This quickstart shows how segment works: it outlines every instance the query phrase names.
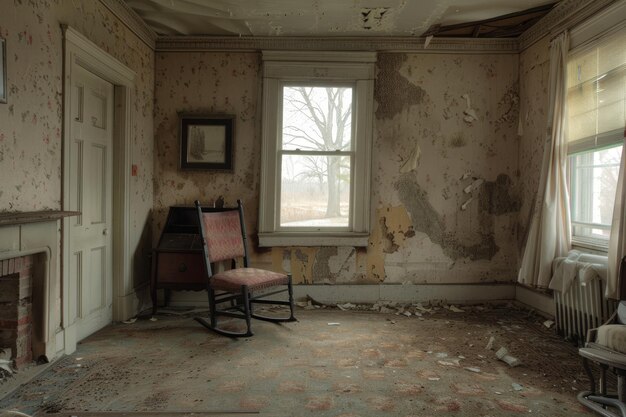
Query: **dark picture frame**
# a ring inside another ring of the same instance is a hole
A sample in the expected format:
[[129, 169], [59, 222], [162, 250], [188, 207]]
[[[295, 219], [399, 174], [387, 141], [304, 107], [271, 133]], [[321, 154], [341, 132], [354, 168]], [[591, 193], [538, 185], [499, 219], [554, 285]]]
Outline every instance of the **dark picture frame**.
[[1, 37], [0, 38], [0, 103], [7, 103], [8, 88], [7, 81], [7, 68], [6, 55], [7, 57], [6, 48], [6, 39]]
[[233, 149], [234, 115], [205, 115], [179, 114], [180, 147], [180, 170], [210, 170], [233, 171]]

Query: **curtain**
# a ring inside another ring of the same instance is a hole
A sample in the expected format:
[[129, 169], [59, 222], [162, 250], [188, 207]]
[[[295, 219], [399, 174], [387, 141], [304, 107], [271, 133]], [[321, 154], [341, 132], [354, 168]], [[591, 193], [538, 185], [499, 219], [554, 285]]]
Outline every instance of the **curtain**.
[[532, 214], [532, 218], [518, 276], [518, 282], [530, 286], [544, 288], [548, 287], [551, 277], [552, 262], [556, 257], [567, 256], [571, 241], [570, 216], [566, 169], [567, 157], [567, 144], [565, 136], [566, 110], [566, 87], [567, 57], [569, 49], [569, 33], [566, 31], [551, 41], [550, 56], [549, 106], [547, 134], [539, 188]]
[[626, 181], [624, 181], [625, 171], [626, 129], [624, 133], [625, 136], [616, 191], [609, 242], [607, 275], [606, 298], [620, 299], [620, 291], [619, 268], [621, 260], [626, 254]]

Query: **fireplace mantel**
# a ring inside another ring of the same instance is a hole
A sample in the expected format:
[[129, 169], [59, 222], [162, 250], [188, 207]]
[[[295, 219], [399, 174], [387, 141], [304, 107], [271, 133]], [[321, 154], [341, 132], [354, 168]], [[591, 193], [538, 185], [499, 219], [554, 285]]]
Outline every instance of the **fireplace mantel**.
[[20, 212], [10, 212], [0, 213], [0, 226], [15, 225], [40, 222], [55, 221], [67, 217], [81, 215], [81, 212], [75, 211], [46, 210], [44, 211]]
[[66, 217], [81, 215], [78, 211], [44, 210], [28, 212], [6, 212], [0, 213], [0, 260], [12, 259], [29, 255], [35, 256], [33, 267], [35, 271], [33, 278], [33, 319], [37, 321], [33, 328], [33, 354], [37, 358], [43, 355], [50, 360], [65, 352], [64, 326], [62, 322], [61, 273], [61, 220]]

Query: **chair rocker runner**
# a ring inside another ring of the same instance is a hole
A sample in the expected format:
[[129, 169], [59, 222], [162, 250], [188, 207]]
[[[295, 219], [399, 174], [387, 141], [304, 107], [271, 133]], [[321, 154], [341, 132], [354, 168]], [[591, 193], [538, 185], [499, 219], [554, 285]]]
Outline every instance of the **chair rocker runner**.
[[[199, 323], [218, 334], [230, 337], [245, 337], [252, 336], [251, 325], [251, 318], [273, 322], [286, 322], [295, 321], [293, 294], [291, 276], [266, 270], [247, 267], [249, 263], [243, 208], [240, 199], [236, 208], [215, 208], [201, 207], [200, 202], [196, 201], [196, 205], [202, 242], [209, 304], [209, 318], [195, 318]], [[290, 313], [288, 317], [270, 317], [254, 313], [253, 307], [254, 303], [258, 304], [289, 305]], [[246, 324], [246, 332], [235, 332], [218, 327], [217, 320], [219, 316], [244, 319]], [[211, 266], [212, 262], [228, 261], [232, 262], [232, 269], [214, 274]], [[284, 292], [288, 291], [288, 301], [265, 299], [266, 297]], [[236, 268], [236, 258], [243, 258], [243, 268]], [[282, 289], [267, 291], [272, 287], [287, 286]], [[261, 294], [255, 295], [259, 290], [265, 290]]]

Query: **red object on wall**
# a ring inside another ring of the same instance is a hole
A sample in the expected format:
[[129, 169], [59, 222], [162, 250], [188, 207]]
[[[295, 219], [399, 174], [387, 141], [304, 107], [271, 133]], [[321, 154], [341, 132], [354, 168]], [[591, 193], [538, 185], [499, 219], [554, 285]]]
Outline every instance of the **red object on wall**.
[[133, 164], [131, 168], [131, 175], [133, 176], [137, 176], [138, 174], [138, 166], [134, 164]]

